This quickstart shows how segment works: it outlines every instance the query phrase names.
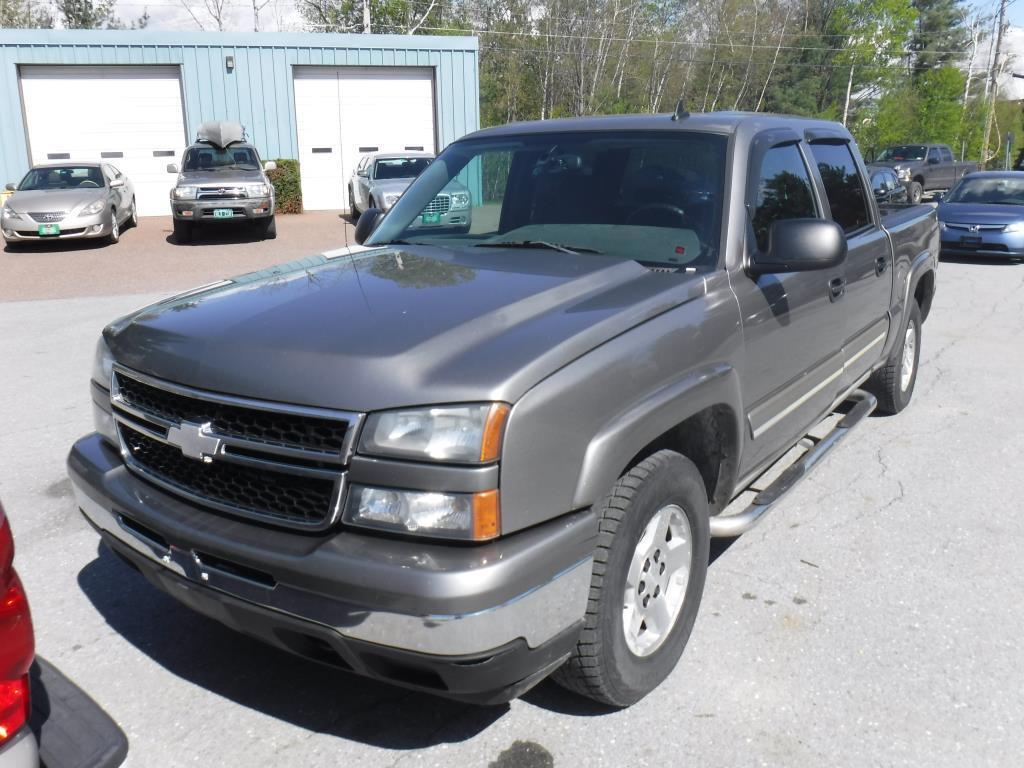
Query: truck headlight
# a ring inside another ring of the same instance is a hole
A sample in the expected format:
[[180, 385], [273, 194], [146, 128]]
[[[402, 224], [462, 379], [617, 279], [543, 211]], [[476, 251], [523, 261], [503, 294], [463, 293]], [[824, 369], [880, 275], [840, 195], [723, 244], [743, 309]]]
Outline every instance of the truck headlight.
[[94, 358], [91, 375], [93, 381], [105, 389], [109, 390], [111, 386], [112, 374], [114, 359], [105, 338], [101, 335], [97, 343]]
[[401, 193], [385, 193], [383, 196], [383, 201], [385, 209], [389, 209], [390, 207], [394, 205], [401, 196]]
[[897, 166], [894, 169], [898, 178], [903, 181], [907, 181], [910, 180], [911, 176], [910, 170], [906, 168], [901, 168]]
[[100, 199], [87, 205], [81, 210], [80, 215], [93, 215], [98, 213], [103, 210], [105, 204], [104, 200]]
[[246, 196], [252, 198], [269, 197], [270, 191], [267, 184], [259, 183], [261, 184], [254, 184], [246, 185], [245, 188]]
[[368, 417], [359, 445], [359, 452], [364, 454], [453, 463], [480, 463], [498, 460], [509, 405], [501, 403], [484, 403], [467, 405], [434, 407], [374, 413]]
[[470, 196], [468, 192], [456, 192], [451, 194], [451, 210], [464, 210], [470, 206]]
[[355, 486], [350, 491], [343, 520], [350, 525], [400, 533], [466, 540], [481, 541], [495, 538], [500, 532], [500, 514], [497, 489], [470, 494], [411, 491], [396, 489]]
[[180, 200], [194, 200], [197, 196], [197, 186], [187, 186], [179, 186], [173, 189], [173, 197]]

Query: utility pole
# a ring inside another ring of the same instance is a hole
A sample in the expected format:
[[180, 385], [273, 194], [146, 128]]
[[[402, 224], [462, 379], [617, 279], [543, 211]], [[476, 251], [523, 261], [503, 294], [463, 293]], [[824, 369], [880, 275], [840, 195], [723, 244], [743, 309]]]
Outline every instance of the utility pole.
[[998, 25], [995, 49], [989, 73], [989, 85], [988, 89], [989, 105], [985, 126], [981, 161], [983, 165], [987, 163], [991, 133], [995, 117], [995, 109], [998, 89], [997, 80], [1000, 68], [999, 64], [1003, 34], [1005, 26], [1005, 12], [1008, 0], [1000, 0], [998, 19]]

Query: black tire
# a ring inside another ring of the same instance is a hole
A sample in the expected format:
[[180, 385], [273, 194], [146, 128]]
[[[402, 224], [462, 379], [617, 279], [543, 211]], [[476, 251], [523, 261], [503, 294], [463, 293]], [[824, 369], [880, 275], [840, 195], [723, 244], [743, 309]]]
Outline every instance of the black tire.
[[[897, 414], [908, 406], [912, 398], [919, 366], [922, 322], [920, 309], [916, 301], [912, 301], [907, 323], [903, 328], [901, 339], [894, 348], [883, 366], [873, 373], [864, 387], [878, 399], [877, 412], [889, 415]], [[914, 347], [911, 357], [913, 367], [906, 385], [903, 375], [904, 351], [911, 336], [911, 329]]]
[[913, 204], [917, 204], [921, 203], [923, 196], [923, 187], [921, 183], [917, 181], [911, 181], [907, 187], [908, 197], [908, 201]]
[[106, 240], [108, 245], [116, 245], [120, 239], [120, 225], [118, 221], [116, 208], [111, 208], [112, 220], [112, 229]]
[[138, 219], [136, 201], [133, 196], [131, 203], [128, 218], [126, 222], [125, 229], [130, 228], [134, 228], [138, 226]]
[[[552, 678], [563, 687], [594, 700], [617, 707], [629, 706], [655, 689], [674, 669], [686, 645], [697, 615], [706, 577], [709, 553], [709, 515], [706, 491], [700, 473], [690, 460], [673, 451], [662, 450], [643, 461], [620, 478], [602, 504], [599, 520], [599, 535], [594, 557], [592, 580], [584, 627], [573, 654]], [[627, 575], [638, 544], [649, 522], [668, 504], [678, 505], [684, 513], [690, 528], [691, 556], [689, 576], [681, 607], [665, 637], [649, 655], [637, 655], [627, 646], [623, 615]]]
[[277, 234], [276, 227], [276, 218], [272, 216], [261, 222], [261, 234], [264, 239], [276, 239]]
[[193, 238], [193, 223], [179, 220], [174, 220], [173, 225], [173, 232], [175, 241], [179, 244], [185, 244], [191, 242]]
[[354, 191], [351, 185], [348, 190], [349, 199], [350, 203], [350, 218], [354, 221], [356, 221], [360, 215], [355, 201]]

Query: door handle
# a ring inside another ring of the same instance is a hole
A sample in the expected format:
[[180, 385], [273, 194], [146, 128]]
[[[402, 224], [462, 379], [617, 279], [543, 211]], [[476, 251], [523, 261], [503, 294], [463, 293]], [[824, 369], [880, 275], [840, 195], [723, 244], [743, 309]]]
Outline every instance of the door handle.
[[888, 264], [888, 257], [884, 255], [878, 257], [875, 262], [875, 272], [877, 276], [881, 275], [886, 271]]
[[844, 295], [846, 286], [846, 279], [842, 277], [836, 277], [829, 282], [828, 286], [829, 288], [830, 300], [834, 302]]

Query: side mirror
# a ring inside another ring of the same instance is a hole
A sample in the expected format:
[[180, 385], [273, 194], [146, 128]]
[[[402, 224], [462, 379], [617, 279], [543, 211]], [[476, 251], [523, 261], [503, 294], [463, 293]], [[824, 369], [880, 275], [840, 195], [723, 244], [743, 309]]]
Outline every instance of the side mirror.
[[272, 171], [277, 169], [276, 161], [266, 161], [263, 166], [264, 171]]
[[933, 193], [933, 201], [937, 203], [942, 201], [945, 195], [946, 194], [941, 192]]
[[368, 170], [364, 168], [365, 169], [358, 169], [356, 172], [357, 175], [363, 177], [367, 177], [369, 176], [369, 172]]
[[118, 178], [110, 181], [110, 188], [122, 188], [126, 185], [124, 179]]
[[166, 166], [166, 170], [168, 173], [177, 174], [179, 173], [179, 168], [177, 164], [172, 163]]
[[5, 186], [5, 190], [8, 191], [16, 191], [16, 184], [12, 182], [11, 183], [7, 183]]
[[842, 228], [834, 222], [821, 219], [784, 219], [773, 222], [769, 234], [769, 243], [765, 252], [754, 252], [748, 270], [754, 277], [762, 274], [796, 272], [832, 268], [843, 263], [847, 250], [847, 241]]
[[362, 245], [373, 232], [382, 216], [382, 211], [377, 208], [368, 208], [362, 212], [357, 222], [354, 237], [357, 243]]

